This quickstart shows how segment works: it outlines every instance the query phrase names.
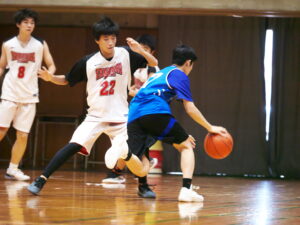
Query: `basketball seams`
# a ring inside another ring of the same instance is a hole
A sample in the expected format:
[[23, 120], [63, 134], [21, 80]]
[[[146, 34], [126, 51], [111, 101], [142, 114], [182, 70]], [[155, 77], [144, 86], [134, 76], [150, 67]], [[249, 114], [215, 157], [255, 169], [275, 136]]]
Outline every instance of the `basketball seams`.
[[226, 157], [227, 156], [223, 156], [218, 150], [218, 149], [215, 144], [217, 143], [214, 141], [217, 141], [221, 143], [221, 142], [223, 143], [222, 139], [221, 139], [216, 135], [212, 134], [212, 136], [211, 141], [214, 148], [216, 154], [214, 154], [218, 156], [215, 158], [220, 159], [222, 159]]
[[209, 151], [209, 156], [210, 154], [213, 158], [218, 159], [220, 158], [220, 155], [218, 151], [216, 146], [215, 145], [214, 138], [214, 134], [209, 134], [208, 142], [208, 146], [210, 146], [210, 148], [213, 147], [214, 151]]
[[227, 157], [232, 151], [233, 144], [233, 140], [230, 134], [228, 133], [224, 134], [226, 135], [214, 134], [208, 133], [205, 138], [204, 141], [204, 147], [205, 151], [211, 158], [218, 159], [222, 159]]

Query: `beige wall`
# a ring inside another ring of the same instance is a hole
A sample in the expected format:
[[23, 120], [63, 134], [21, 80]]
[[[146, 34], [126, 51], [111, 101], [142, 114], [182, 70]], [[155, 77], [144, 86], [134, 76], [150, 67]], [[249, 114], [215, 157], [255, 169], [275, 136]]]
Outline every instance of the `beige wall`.
[[46, 0], [42, 1], [38, 0], [13, 0], [0, 0], [1, 11], [10, 10], [15, 10], [20, 7], [29, 7], [39, 9], [40, 11], [69, 12], [82, 12], [97, 13], [101, 12], [106, 13], [129, 13], [142, 14], [146, 13], [155, 14], [194, 14], [198, 15], [202, 14], [225, 15], [258, 15], [281, 16], [300, 16], [300, 0], [200, 0], [141, 0], [77, 0], [66, 0], [62, 1], [58, 0]]

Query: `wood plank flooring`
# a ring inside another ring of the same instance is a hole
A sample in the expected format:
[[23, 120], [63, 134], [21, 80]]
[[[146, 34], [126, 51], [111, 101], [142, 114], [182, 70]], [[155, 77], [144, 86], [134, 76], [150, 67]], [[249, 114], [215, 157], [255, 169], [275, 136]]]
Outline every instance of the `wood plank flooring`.
[[[105, 177], [105, 173], [87, 172], [57, 171], [46, 184], [39, 196], [34, 196], [27, 191], [26, 187], [30, 182], [10, 181], [3, 178], [5, 170], [0, 170], [0, 225], [16, 224], [20, 225], [43, 224], [107, 224], [111, 225], [142, 224], [170, 224], [174, 225], [178, 224], [233, 225], [247, 224], [256, 225], [283, 224], [292, 225], [300, 224], [300, 180], [278, 180], [213, 177], [194, 177], [193, 184], [201, 187], [197, 191], [205, 196], [204, 203], [181, 203], [176, 200], [181, 186], [181, 177], [168, 175], [150, 175], [149, 181], [157, 195], [157, 200], [143, 199], [137, 196], [137, 182], [131, 174], [125, 174], [127, 180], [125, 184], [102, 184], [101, 180]], [[40, 171], [25, 171], [33, 179], [40, 174]]]

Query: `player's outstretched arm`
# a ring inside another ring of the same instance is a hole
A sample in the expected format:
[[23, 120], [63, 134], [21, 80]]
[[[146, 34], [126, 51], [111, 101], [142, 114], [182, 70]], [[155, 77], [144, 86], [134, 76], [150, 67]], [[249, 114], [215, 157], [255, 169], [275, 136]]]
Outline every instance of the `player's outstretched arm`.
[[158, 60], [151, 54], [144, 50], [140, 44], [135, 40], [133, 38], [127, 37], [129, 38], [126, 38], [127, 43], [131, 50], [143, 56], [147, 61], [149, 66], [153, 67], [158, 66]]
[[41, 67], [43, 68], [38, 71], [38, 77], [44, 80], [44, 81], [51, 82], [58, 85], [67, 85], [68, 83], [69, 82], [65, 79], [65, 75], [53, 75], [49, 70], [48, 71], [46, 67]]
[[2, 45], [2, 49], [0, 61], [0, 77], [2, 76], [6, 68], [7, 64], [7, 59], [4, 47], [4, 45]]
[[51, 54], [48, 46], [46, 42], [44, 40], [44, 46], [43, 57], [44, 61], [47, 66], [48, 70], [51, 74], [54, 74], [56, 70], [56, 68], [53, 58]]
[[218, 133], [220, 134], [225, 133], [227, 132], [225, 128], [218, 126], [211, 125], [205, 118], [198, 108], [197, 108], [193, 102], [185, 100], [183, 100], [183, 102], [185, 110], [190, 117], [196, 122], [205, 128], [208, 132], [213, 133]]

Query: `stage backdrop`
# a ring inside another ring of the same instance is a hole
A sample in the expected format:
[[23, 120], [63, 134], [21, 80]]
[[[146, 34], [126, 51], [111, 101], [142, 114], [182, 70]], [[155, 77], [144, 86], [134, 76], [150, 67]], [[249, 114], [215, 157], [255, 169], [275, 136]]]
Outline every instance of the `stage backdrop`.
[[274, 61], [272, 105], [270, 143], [271, 154], [272, 176], [278, 176], [283, 175], [287, 177], [300, 177], [300, 19], [284, 18], [280, 19], [271, 19], [269, 25], [274, 31]]
[[[182, 103], [176, 101], [172, 105], [173, 111], [176, 117], [189, 133], [197, 139], [195, 174], [212, 174], [221, 173], [229, 175], [242, 175], [247, 174], [268, 175], [268, 164], [269, 156], [264, 132], [265, 128], [264, 91], [263, 66], [265, 30], [265, 18], [202, 17], [198, 16], [162, 16], [159, 19], [159, 46], [160, 52], [159, 56], [160, 68], [171, 64], [171, 51], [176, 45], [183, 43], [192, 46], [198, 55], [198, 59], [190, 76], [192, 93], [195, 103], [210, 123], [223, 126], [231, 133], [234, 139], [234, 146], [232, 154], [228, 158], [221, 160], [210, 159], [204, 152], [203, 141], [207, 132], [188, 117], [184, 110]], [[164, 158], [164, 172], [180, 171], [179, 155], [174, 148], [165, 145]]]

